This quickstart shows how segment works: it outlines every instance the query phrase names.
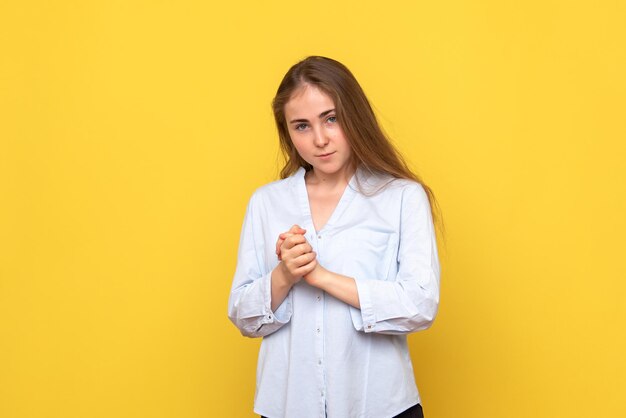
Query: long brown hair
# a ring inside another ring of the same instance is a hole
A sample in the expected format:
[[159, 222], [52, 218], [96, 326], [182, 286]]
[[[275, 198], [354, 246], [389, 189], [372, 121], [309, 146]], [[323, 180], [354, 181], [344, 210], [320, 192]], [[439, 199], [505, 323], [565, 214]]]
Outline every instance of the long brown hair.
[[412, 180], [422, 185], [428, 197], [433, 218], [443, 231], [443, 224], [440, 213], [440, 209], [433, 192], [408, 166], [405, 160], [380, 127], [373, 110], [363, 90], [349, 69], [338, 61], [323, 56], [309, 56], [291, 67], [285, 75], [272, 102], [272, 106], [280, 141], [280, 147], [285, 159], [285, 164], [280, 173], [280, 177], [284, 179], [303, 167], [308, 171], [313, 167], [299, 155], [292, 142], [288, 130], [284, 109], [294, 92], [305, 84], [309, 84], [318, 88], [333, 99], [339, 123], [351, 147], [353, 164], [371, 172], [385, 173], [395, 178]]

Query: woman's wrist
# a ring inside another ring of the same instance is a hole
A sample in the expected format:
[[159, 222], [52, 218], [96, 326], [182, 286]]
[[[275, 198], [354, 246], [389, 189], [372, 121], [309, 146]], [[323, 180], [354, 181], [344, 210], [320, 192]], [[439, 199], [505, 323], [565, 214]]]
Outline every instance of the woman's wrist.
[[317, 287], [323, 290], [332, 280], [332, 273], [320, 265], [318, 263], [315, 268], [311, 272], [307, 274], [304, 278], [308, 284], [312, 286]]
[[287, 269], [282, 261], [273, 269], [272, 274], [272, 282], [275, 287], [279, 289], [284, 289], [288, 290], [296, 283], [289, 278], [291, 277]]
[[360, 304], [356, 282], [354, 278], [335, 273], [328, 270], [318, 264], [313, 271], [304, 277], [304, 280], [310, 285], [318, 288], [344, 302], [360, 310]]
[[283, 263], [281, 262], [278, 266], [273, 269], [271, 273], [271, 307], [272, 311], [276, 311], [280, 305], [284, 300], [287, 296], [290, 290], [294, 283], [287, 278], [289, 277], [285, 275], [284, 267], [280, 265]]

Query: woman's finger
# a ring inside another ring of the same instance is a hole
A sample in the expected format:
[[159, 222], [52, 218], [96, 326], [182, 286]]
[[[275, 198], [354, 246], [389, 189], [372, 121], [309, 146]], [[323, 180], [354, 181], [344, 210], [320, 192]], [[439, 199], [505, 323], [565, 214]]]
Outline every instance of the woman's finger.
[[316, 253], [307, 253], [296, 258], [288, 260], [284, 262], [287, 269], [289, 273], [294, 277], [300, 277], [305, 274], [309, 272], [314, 268], [315, 264], [311, 265], [316, 259]]
[[281, 238], [285, 239], [285, 238], [294, 234], [298, 234], [302, 235], [307, 232], [305, 231], [307, 230], [297, 227], [292, 227], [289, 231], [279, 234], [279, 238]]
[[293, 234], [285, 239], [281, 246], [281, 251], [283, 251], [286, 249], [290, 249], [294, 247], [295, 245], [300, 244], [306, 242], [306, 238], [302, 235], [298, 234]]
[[311, 259], [315, 258], [315, 254], [312, 249], [308, 243], [304, 243], [289, 249], [283, 249], [281, 253], [282, 261], [288, 266], [290, 271], [301, 266], [302, 265], [308, 263]]
[[295, 234], [303, 235], [307, 231], [297, 225], [293, 225], [288, 232], [284, 232], [280, 234], [276, 244], [276, 248], [275, 252], [278, 258], [278, 260], [282, 260], [281, 247], [285, 239]]
[[303, 242], [305, 243], [298, 244], [293, 247], [292, 247], [291, 251], [294, 252], [299, 255], [300, 255], [312, 252], [312, 248], [308, 242]]
[[298, 268], [297, 273], [298, 277], [302, 277], [305, 276], [314, 270], [317, 265], [317, 260], [315, 257], [306, 264]]
[[310, 252], [299, 256], [294, 259], [294, 261], [299, 268], [308, 264], [316, 258], [316, 254], [314, 252]]
[[[276, 244], [276, 254], [279, 255], [281, 251], [281, 249], [280, 248], [284, 241], [287, 237], [292, 235], [293, 234], [282, 233], [284, 234], [280, 234]], [[284, 235], [286, 236], [283, 236]]]

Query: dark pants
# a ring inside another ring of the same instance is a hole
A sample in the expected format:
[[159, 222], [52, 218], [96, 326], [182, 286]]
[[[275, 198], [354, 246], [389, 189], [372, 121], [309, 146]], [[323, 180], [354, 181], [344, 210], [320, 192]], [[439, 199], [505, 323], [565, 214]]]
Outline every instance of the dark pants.
[[[393, 418], [424, 418], [423, 411], [421, 406], [419, 403], [397, 415]], [[267, 417], [263, 417], [261, 418], [265, 418]]]
[[393, 418], [424, 418], [423, 411], [421, 406], [419, 403], [397, 415]]

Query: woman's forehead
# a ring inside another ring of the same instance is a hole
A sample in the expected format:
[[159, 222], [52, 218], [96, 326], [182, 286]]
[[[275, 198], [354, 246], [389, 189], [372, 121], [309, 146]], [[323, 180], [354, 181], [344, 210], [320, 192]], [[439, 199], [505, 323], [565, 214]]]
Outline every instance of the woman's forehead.
[[307, 83], [300, 86], [294, 91], [285, 105], [285, 112], [291, 111], [292, 112], [304, 108], [328, 107], [329, 106], [334, 107], [334, 102], [331, 96], [326, 93], [318, 87]]

